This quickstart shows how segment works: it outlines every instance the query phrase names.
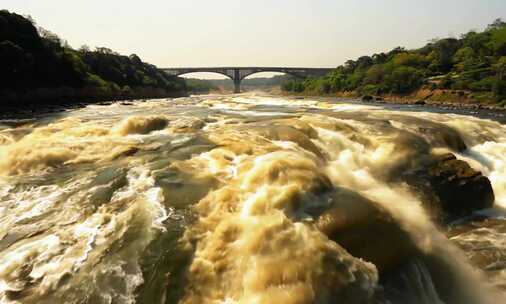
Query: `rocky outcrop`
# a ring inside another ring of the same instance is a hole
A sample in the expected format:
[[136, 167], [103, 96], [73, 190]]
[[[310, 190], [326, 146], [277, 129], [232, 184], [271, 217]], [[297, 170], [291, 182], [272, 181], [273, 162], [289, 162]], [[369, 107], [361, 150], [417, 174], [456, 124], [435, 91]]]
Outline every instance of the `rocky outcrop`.
[[322, 212], [312, 211], [313, 216], [317, 213], [315, 224], [318, 229], [344, 248], [352, 255], [373, 263], [380, 272], [388, 271], [403, 263], [416, 253], [416, 246], [409, 235], [389, 213], [378, 204], [352, 191], [338, 188], [328, 195], [328, 200], [332, 203]]
[[475, 211], [492, 207], [495, 199], [492, 187], [489, 179], [470, 167], [465, 161], [459, 160], [452, 154], [444, 154], [433, 158], [419, 168], [410, 171], [404, 174], [407, 183], [416, 189], [426, 206], [435, 214], [444, 219], [459, 217], [468, 215]]

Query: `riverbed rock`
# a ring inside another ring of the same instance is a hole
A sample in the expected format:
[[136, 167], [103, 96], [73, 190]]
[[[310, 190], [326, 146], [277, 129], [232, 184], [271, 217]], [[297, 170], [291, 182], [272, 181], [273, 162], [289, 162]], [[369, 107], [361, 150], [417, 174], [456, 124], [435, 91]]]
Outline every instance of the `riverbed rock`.
[[188, 133], [195, 132], [201, 129], [206, 125], [205, 121], [195, 117], [182, 117], [171, 122], [171, 130], [176, 133]]
[[368, 95], [363, 95], [365, 96], [362, 96], [361, 100], [365, 102], [369, 102], [373, 101], [374, 98], [372, 96]]
[[306, 130], [284, 125], [278, 125], [264, 126], [248, 126], [248, 130], [254, 131], [263, 136], [272, 140], [281, 141], [288, 141], [293, 142], [297, 144], [304, 149], [313, 153], [322, 159], [324, 157], [321, 151], [311, 140], [311, 133], [315, 131], [311, 128]]
[[415, 244], [409, 235], [391, 215], [378, 204], [350, 190], [337, 188], [327, 197], [331, 204], [316, 217], [315, 225], [321, 231], [348, 251], [352, 255], [373, 263], [380, 272], [388, 271], [403, 263], [416, 253], [417, 249]]
[[490, 182], [488, 178], [482, 175], [482, 173], [471, 168], [465, 161], [459, 160], [452, 154], [445, 154], [434, 157], [420, 167], [405, 174], [406, 182], [414, 187], [420, 195], [424, 203], [428, 208], [434, 214], [443, 219], [449, 219], [469, 215], [475, 211], [492, 207], [495, 199], [493, 190]]

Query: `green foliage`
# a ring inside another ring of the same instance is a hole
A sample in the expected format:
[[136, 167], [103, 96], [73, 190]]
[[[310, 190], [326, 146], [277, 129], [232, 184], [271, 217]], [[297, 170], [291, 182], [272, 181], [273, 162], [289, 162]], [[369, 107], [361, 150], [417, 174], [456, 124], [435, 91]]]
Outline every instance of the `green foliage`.
[[384, 82], [388, 73], [388, 70], [386, 66], [381, 64], [377, 64], [372, 66], [367, 70], [366, 74], [365, 83], [368, 84], [379, 84]]
[[489, 43], [489, 48], [493, 51], [493, 55], [498, 56], [505, 56], [506, 54], [506, 27], [501, 27], [503, 28], [494, 28], [491, 32], [491, 39]]
[[211, 81], [199, 79], [187, 78], [185, 80], [188, 91], [194, 93], [208, 93], [212, 90], [216, 90], [217, 86], [212, 83]]
[[420, 87], [423, 81], [423, 77], [421, 72], [416, 69], [412, 67], [406, 66], [399, 66], [395, 67], [391, 74], [387, 78], [386, 82], [386, 87], [390, 89], [390, 92], [402, 94], [411, 92], [414, 89]]
[[419, 89], [426, 84], [429, 89], [443, 89], [466, 90], [480, 93], [479, 96], [490, 97], [498, 101], [506, 99], [506, 23], [498, 18], [482, 32], [471, 31], [460, 38], [435, 39], [422, 48], [414, 50], [408, 50], [398, 47], [389, 52], [360, 57], [356, 60], [349, 60], [324, 77], [307, 79], [303, 81], [290, 81], [283, 84], [282, 90], [300, 93], [321, 94], [349, 91], [353, 91], [367, 95], [394, 94], [409, 94]]
[[86, 46], [77, 51], [69, 47], [67, 43], [61, 39], [55, 34], [42, 28], [37, 28], [32, 20], [5, 10], [0, 10], [0, 91], [13, 91], [17, 92], [32, 91], [42, 88], [58, 91], [80, 90], [90, 97], [95, 95], [115, 97], [125, 92], [131, 95], [135, 92], [180, 92], [185, 90], [185, 84], [183, 80], [166, 74], [158, 70], [155, 66], [145, 63], [136, 55], [122, 56], [107, 48], [98, 48], [93, 52]]
[[286, 82], [282, 83], [282, 90], [294, 92], [299, 93], [303, 92], [305, 89], [305, 85], [301, 81], [291, 79], [293, 80], [284, 81]]
[[429, 62], [427, 58], [421, 54], [415, 53], [404, 52], [398, 54], [394, 56], [393, 61], [393, 63], [397, 66], [407, 66], [419, 68], [419, 67], [423, 67], [427, 66]]
[[367, 84], [360, 89], [360, 93], [364, 95], [378, 95], [380, 94], [382, 90], [381, 86], [372, 84]]

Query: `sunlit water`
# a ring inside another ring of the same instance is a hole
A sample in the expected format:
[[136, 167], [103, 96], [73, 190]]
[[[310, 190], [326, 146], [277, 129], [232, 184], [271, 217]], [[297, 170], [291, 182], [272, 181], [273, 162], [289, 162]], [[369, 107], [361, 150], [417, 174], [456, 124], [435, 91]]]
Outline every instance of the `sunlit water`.
[[[0, 303], [424, 303], [503, 303], [506, 286], [506, 224], [503, 210], [506, 206], [506, 127], [499, 122], [462, 115], [389, 109], [366, 105], [248, 95], [206, 96], [98, 106], [30, 119], [0, 120]], [[495, 208], [483, 211], [481, 220], [461, 219], [450, 225], [436, 225], [414, 190], [397, 177], [400, 168], [417, 159], [450, 152], [490, 178], [496, 196]], [[388, 230], [380, 231], [367, 226], [372, 216], [389, 220]], [[345, 245], [358, 243], [366, 249], [355, 257]], [[458, 151], [455, 142], [463, 141], [468, 149]]]

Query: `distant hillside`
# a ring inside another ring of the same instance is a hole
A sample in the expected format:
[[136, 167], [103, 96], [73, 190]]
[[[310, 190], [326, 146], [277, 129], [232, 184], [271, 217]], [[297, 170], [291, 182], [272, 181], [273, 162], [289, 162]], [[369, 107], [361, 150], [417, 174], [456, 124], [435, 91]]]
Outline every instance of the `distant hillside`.
[[187, 89], [190, 93], [199, 94], [207, 94], [213, 91], [215, 91], [219, 90], [219, 88], [217, 84], [211, 80], [204, 79], [190, 78], [185, 78], [185, 81]]
[[506, 23], [498, 19], [481, 32], [472, 31], [463, 35], [458, 39], [453, 38], [435, 39], [422, 48], [414, 50], [409, 50], [399, 47], [387, 53], [381, 53], [370, 56], [363, 56], [355, 60], [350, 60], [325, 77], [308, 79], [304, 81], [291, 80], [284, 83], [282, 87], [285, 91], [298, 93], [315, 94], [335, 94], [376, 95], [410, 95], [443, 100], [462, 100], [470, 102], [485, 102], [506, 105]]
[[92, 51], [85, 47], [78, 50], [74, 50], [54, 34], [41, 28], [37, 28], [34, 22], [30, 19], [2, 9], [0, 13], [0, 99], [3, 104], [8, 103], [19, 104], [19, 102], [32, 103], [95, 99], [101, 100], [119, 98], [161, 97], [179, 95], [185, 93], [185, 84], [182, 79], [169, 76], [157, 70], [155, 66], [142, 62], [138, 55], [124, 56], [120, 55], [106, 48], [98, 48]]

